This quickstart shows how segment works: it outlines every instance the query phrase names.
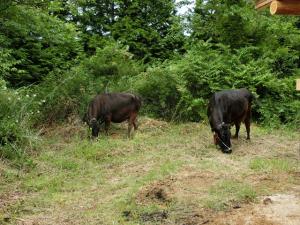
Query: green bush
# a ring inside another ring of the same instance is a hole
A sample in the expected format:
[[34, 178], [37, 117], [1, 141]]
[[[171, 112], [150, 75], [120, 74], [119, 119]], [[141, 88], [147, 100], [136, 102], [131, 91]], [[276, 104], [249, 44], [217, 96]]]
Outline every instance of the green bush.
[[172, 117], [175, 112], [174, 110], [180, 98], [179, 90], [178, 92], [177, 87], [177, 82], [176, 80], [168, 68], [162, 68], [158, 67], [156, 68], [151, 68], [135, 77], [134, 76], [133, 87], [134, 91], [139, 94], [142, 98], [143, 102], [143, 111], [152, 116], [161, 117], [168, 119], [172, 118]]
[[125, 91], [126, 89], [125, 79], [135, 76], [140, 72], [140, 67], [135, 61], [131, 60], [131, 55], [124, 49], [112, 44], [102, 49], [98, 49], [95, 55], [85, 60], [79, 65], [67, 71], [62, 71], [58, 70], [47, 77], [39, 86], [35, 87], [35, 92], [38, 92], [40, 100], [44, 102], [43, 106], [40, 110], [41, 112], [40, 117], [36, 118], [36, 123], [49, 123], [63, 120], [72, 114], [78, 114], [82, 116], [86, 109], [89, 102], [96, 94], [101, 93], [115, 91]]
[[30, 129], [31, 125], [31, 117], [39, 111], [33, 111], [35, 107], [34, 106], [36, 103], [34, 99], [34, 96], [30, 96], [26, 90], [10, 90], [6, 88], [4, 82], [1, 82], [2, 86], [0, 88], [0, 147], [0, 158], [10, 159], [17, 166], [29, 165], [33, 165], [31, 160], [27, 157], [29, 152], [35, 149], [37, 143], [37, 136], [34, 131]]
[[197, 45], [193, 46], [182, 59], [171, 61], [148, 70], [134, 78], [133, 85], [136, 92], [140, 93], [144, 100], [144, 108], [146, 112], [155, 116], [184, 121], [197, 121], [205, 119], [208, 99], [214, 92], [227, 89], [247, 88], [254, 94], [255, 98], [253, 105], [253, 117], [260, 122], [270, 126], [277, 126], [283, 123], [296, 124], [300, 122], [298, 93], [295, 90], [296, 71], [294, 61], [295, 56], [289, 56], [285, 68], [280, 67], [276, 73], [274, 70], [274, 63], [278, 57], [278, 53], [272, 54], [269, 52], [264, 53], [260, 52], [261, 56], [258, 56], [257, 47], [247, 47], [232, 51], [227, 46], [200, 41]]

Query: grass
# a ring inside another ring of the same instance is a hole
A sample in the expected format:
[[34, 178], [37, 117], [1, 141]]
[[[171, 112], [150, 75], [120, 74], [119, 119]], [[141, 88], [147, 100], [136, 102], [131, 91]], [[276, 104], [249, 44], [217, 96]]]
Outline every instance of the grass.
[[209, 195], [206, 201], [205, 206], [214, 210], [224, 210], [231, 206], [234, 204], [241, 202], [252, 202], [256, 199], [257, 194], [253, 187], [249, 184], [245, 183], [240, 183], [240, 181], [236, 180], [222, 180], [217, 184], [210, 187], [209, 191]]
[[[86, 138], [86, 128], [79, 124], [51, 128], [40, 144], [39, 154], [31, 158], [36, 166], [27, 171], [17, 170], [0, 160], [0, 224], [16, 224], [21, 222], [29, 224], [153, 224], [184, 224], [183, 219], [192, 212], [199, 210], [210, 210], [217, 211], [229, 209], [235, 205], [253, 202], [262, 194], [289, 190], [300, 183], [296, 176], [300, 170], [298, 148], [299, 133], [278, 130], [270, 133], [265, 129], [254, 125], [252, 129], [252, 138], [250, 142], [245, 140], [245, 132], [242, 128], [240, 140], [233, 140], [233, 153], [229, 156], [216, 149], [212, 142], [212, 136], [206, 123], [196, 123], [174, 124], [142, 117], [141, 125], [134, 138], [129, 141], [126, 137], [126, 125], [113, 125], [110, 137], [101, 136], [98, 141], [91, 141]], [[281, 179], [271, 179], [279, 175]], [[260, 179], [265, 175], [269, 179]]]
[[285, 159], [277, 158], [267, 159], [259, 157], [256, 157], [250, 161], [250, 163], [249, 167], [253, 170], [259, 172], [288, 172], [292, 172], [297, 170], [297, 161], [289, 159]]

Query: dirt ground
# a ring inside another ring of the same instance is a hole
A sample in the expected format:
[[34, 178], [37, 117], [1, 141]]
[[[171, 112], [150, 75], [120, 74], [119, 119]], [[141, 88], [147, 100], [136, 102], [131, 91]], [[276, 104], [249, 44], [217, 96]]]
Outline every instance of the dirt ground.
[[[176, 224], [187, 225], [199, 225], [203, 224], [212, 225], [300, 225], [300, 186], [295, 186], [290, 193], [279, 193], [261, 197], [254, 203], [237, 203], [233, 202], [227, 210], [218, 212], [204, 208], [198, 208], [195, 206], [191, 209], [185, 210], [177, 209], [177, 217]], [[192, 172], [191, 168], [181, 173], [158, 182], [155, 182], [141, 189], [137, 195], [136, 202], [141, 205], [149, 204], [154, 202], [161, 205], [166, 205], [174, 199], [185, 199], [185, 201], [191, 202], [193, 198], [199, 198], [199, 195], [205, 196], [207, 190], [208, 184], [213, 184], [218, 180], [218, 176], [210, 172], [200, 173]], [[161, 211], [147, 217], [153, 216], [149, 221], [159, 221], [159, 224], [172, 224], [167, 221], [167, 216], [165, 211]]]
[[300, 225], [300, 204], [299, 191], [298, 193], [282, 194], [277, 194], [269, 196], [266, 196], [260, 199], [259, 203], [245, 206], [237, 209], [233, 209], [228, 212], [224, 212], [220, 213], [215, 217], [210, 220], [207, 224], [234, 225], [240, 225], [244, 224], [251, 225]]

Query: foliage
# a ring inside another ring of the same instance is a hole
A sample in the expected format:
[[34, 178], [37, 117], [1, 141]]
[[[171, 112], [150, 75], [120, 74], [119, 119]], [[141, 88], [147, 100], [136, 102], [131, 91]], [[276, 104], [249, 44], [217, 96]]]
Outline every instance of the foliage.
[[152, 69], [138, 76], [137, 80], [134, 84], [136, 91], [144, 97], [146, 106], [153, 115], [170, 119], [194, 121], [198, 121], [206, 118], [206, 108], [209, 97], [215, 92], [220, 90], [245, 87], [252, 91], [256, 97], [253, 108], [253, 115], [255, 119], [268, 125], [275, 126], [284, 123], [297, 124], [299, 121], [299, 100], [296, 99], [298, 95], [294, 90], [295, 81], [296, 75], [286, 73], [279, 76], [274, 76], [273, 65], [264, 63], [268, 60], [273, 61], [276, 55], [271, 60], [267, 54], [259, 58], [256, 57], [258, 47], [247, 47], [236, 50], [233, 54], [229, 47], [219, 44], [213, 44], [201, 41], [196, 45], [181, 59]]
[[[96, 54], [88, 59], [82, 61], [80, 65], [74, 67], [68, 71], [61, 73], [53, 73], [47, 77], [43, 83], [35, 88], [35, 91], [40, 93], [41, 98], [47, 103], [39, 110], [42, 112], [36, 122], [40, 123], [39, 121], [51, 123], [54, 121], [66, 119], [69, 115], [83, 115], [90, 100], [98, 93], [103, 93], [109, 91], [113, 91], [124, 90], [124, 81], [118, 85], [118, 82], [121, 78], [134, 76], [138, 74], [141, 66], [131, 59], [131, 54], [124, 49], [112, 44], [102, 49], [97, 49]], [[58, 86], [57, 83], [58, 79], [62, 80]]]
[[35, 149], [35, 147], [37, 144], [37, 137], [35, 133], [30, 129], [31, 120], [30, 119], [33, 114], [38, 114], [39, 110], [35, 111], [35, 95], [30, 96], [26, 90], [10, 90], [6, 88], [5, 83], [1, 79], [0, 96], [0, 158], [6, 158], [11, 160], [15, 166], [21, 167], [25, 165], [29, 166], [33, 166], [32, 162], [28, 157], [27, 159], [28, 154], [27, 153]]
[[133, 53], [137, 58], [142, 59], [146, 62], [150, 62], [154, 59], [167, 59], [172, 57], [174, 51], [181, 51], [184, 43], [184, 38], [180, 24], [178, 19], [174, 17], [175, 11], [174, 0], [161, 0], [157, 1], [145, 0], [139, 1], [126, 1], [126, 3], [120, 5], [120, 17], [111, 28], [112, 36], [123, 44], [129, 46], [129, 51]]
[[[33, 149], [35, 141], [34, 129], [42, 125], [64, 120], [71, 115], [82, 116], [91, 98], [97, 93], [123, 91], [140, 94], [144, 102], [142, 109], [145, 114], [169, 120], [186, 121], [198, 121], [206, 119], [206, 109], [208, 100], [212, 93], [220, 90], [245, 87], [252, 91], [256, 97], [253, 108], [253, 116], [259, 123], [275, 127], [284, 124], [295, 127], [300, 123], [300, 93], [295, 91], [295, 80], [299, 71], [300, 32], [298, 18], [290, 17], [271, 17], [268, 13], [253, 11], [253, 4], [248, 1], [217, 0], [197, 0], [195, 8], [185, 19], [176, 14], [176, 5], [174, 0], [162, 1], [139, 0], [131, 1], [76, 1], [58, 0], [48, 1], [26, 0], [10, 0], [0, 4], [0, 83], [1, 87], [0, 100], [0, 131], [1, 157], [13, 159], [22, 157], [23, 153]], [[179, 4], [187, 4], [188, 0], [184, 0]]]
[[123, 1], [116, 0], [106, 1], [75, 1], [55, 0], [49, 6], [50, 13], [55, 15], [64, 20], [73, 23], [83, 32], [79, 35], [83, 43], [85, 52], [89, 54], [94, 54], [97, 47], [103, 47], [103, 43], [112, 38], [120, 43], [129, 47], [129, 52], [133, 53], [134, 57], [149, 62], [158, 59], [163, 60], [167, 58], [171, 58], [176, 51], [183, 51], [183, 47], [185, 38], [183, 34], [180, 22], [180, 18], [175, 16], [175, 0], [159, 0], [155, 1], [147, 0]]
[[59, 69], [63, 70], [67, 69], [72, 65], [72, 61], [81, 53], [81, 48], [76, 38], [75, 28], [71, 24], [65, 23], [49, 15], [41, 10], [23, 5], [17, 6], [12, 5], [0, 14], [0, 39], [3, 44], [1, 49], [0, 62], [4, 61], [4, 65], [1, 66], [0, 76], [5, 78], [11, 86], [19, 86], [26, 85], [42, 81], [51, 71]]
[[136, 92], [140, 94], [143, 100], [143, 107], [145, 112], [150, 115], [155, 116], [166, 118], [171, 118], [175, 112], [174, 110], [179, 99], [180, 95], [177, 89], [177, 81], [171, 73], [167, 68], [162, 68], [158, 67], [156, 68], [150, 68], [144, 73], [142, 73], [136, 77], [134, 77], [133, 88]]

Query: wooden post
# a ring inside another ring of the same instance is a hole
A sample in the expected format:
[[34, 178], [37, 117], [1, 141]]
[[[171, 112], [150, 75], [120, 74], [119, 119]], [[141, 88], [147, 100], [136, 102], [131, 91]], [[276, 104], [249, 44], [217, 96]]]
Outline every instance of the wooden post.
[[262, 9], [269, 6], [273, 0], [257, 0], [256, 3], [255, 8], [258, 9]]
[[279, 1], [277, 0], [273, 0], [270, 6], [270, 12], [273, 16], [275, 14], [282, 15], [300, 15], [300, 1], [296, 0], [283, 0]]
[[296, 79], [296, 90], [299, 91], [300, 91], [300, 79]]

